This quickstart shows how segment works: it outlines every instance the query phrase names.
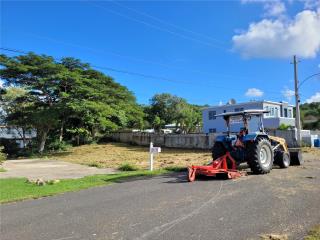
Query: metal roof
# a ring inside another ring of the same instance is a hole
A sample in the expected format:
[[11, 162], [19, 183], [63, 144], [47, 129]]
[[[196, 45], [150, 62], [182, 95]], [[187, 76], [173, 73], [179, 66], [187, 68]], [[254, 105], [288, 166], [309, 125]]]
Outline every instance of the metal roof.
[[262, 114], [270, 112], [271, 111], [268, 111], [260, 109], [247, 109], [249, 110], [245, 110], [237, 112], [228, 112], [220, 114], [215, 115], [215, 117], [221, 116], [225, 117], [223, 116], [232, 116], [249, 115], [262, 115]]

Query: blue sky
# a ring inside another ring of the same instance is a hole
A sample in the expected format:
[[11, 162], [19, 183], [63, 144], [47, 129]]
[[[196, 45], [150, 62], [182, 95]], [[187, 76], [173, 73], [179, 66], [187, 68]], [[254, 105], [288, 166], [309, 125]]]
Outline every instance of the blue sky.
[[[151, 78], [105, 70], [101, 70], [111, 76], [118, 82], [128, 87], [136, 96], [139, 103], [148, 103], [150, 98], [156, 93], [168, 92], [187, 99], [190, 103], [215, 105], [233, 98], [239, 102], [257, 99], [293, 101], [292, 95], [293, 85], [293, 69], [291, 55], [297, 54], [300, 60], [298, 72], [301, 80], [308, 76], [320, 71], [320, 5], [318, 1], [268, 1], [245, 0], [239, 1], [100, 1], [93, 2], [77, 1], [1, 1], [1, 46], [50, 55], [57, 57], [72, 56], [94, 65], [155, 76]], [[320, 101], [320, 78], [312, 78], [301, 87], [301, 101]]]

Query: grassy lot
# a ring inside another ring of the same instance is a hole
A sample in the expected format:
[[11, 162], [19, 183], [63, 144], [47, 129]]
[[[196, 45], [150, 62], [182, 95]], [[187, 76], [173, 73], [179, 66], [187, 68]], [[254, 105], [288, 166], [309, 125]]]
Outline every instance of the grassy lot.
[[47, 184], [43, 186], [39, 186], [34, 183], [28, 182], [26, 178], [14, 178], [0, 179], [0, 203], [3, 203], [27, 199], [43, 197], [65, 192], [81, 190], [82, 189], [86, 189], [90, 187], [104, 185], [124, 180], [130, 177], [152, 176], [166, 173], [170, 172], [169, 170], [153, 171], [154, 172], [146, 171], [142, 171], [124, 172], [117, 174], [101, 175], [97, 175], [89, 176], [78, 179], [64, 179], [57, 183], [53, 184]]
[[[99, 144], [85, 145], [71, 148], [68, 152], [56, 153], [47, 157], [51, 159], [57, 159], [69, 162], [84, 164], [89, 166], [119, 168], [124, 164], [128, 164], [139, 169], [147, 169], [149, 162], [148, 163], [149, 155], [147, 147], [135, 146], [119, 143], [108, 143], [106, 144]], [[176, 149], [162, 148], [162, 152], [156, 156], [154, 161], [156, 170], [158, 169], [175, 166], [184, 167], [194, 164], [203, 164], [208, 163], [211, 159], [211, 155], [210, 151], [187, 149]]]

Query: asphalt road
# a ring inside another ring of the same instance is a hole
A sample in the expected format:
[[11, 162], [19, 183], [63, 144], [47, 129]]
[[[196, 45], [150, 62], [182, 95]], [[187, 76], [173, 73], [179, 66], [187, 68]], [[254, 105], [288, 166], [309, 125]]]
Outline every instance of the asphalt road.
[[233, 239], [259, 239], [260, 234], [286, 234], [291, 239], [301, 239], [312, 226], [320, 223], [320, 159], [317, 155], [311, 160], [307, 160], [303, 167], [291, 167], [287, 169], [275, 169], [269, 174], [261, 176], [251, 175], [235, 180], [202, 180], [191, 183], [185, 182], [185, 173], [142, 179], [136, 179], [111, 185], [39, 199], [1, 205], [1, 240], [23, 240], [116, 239]]

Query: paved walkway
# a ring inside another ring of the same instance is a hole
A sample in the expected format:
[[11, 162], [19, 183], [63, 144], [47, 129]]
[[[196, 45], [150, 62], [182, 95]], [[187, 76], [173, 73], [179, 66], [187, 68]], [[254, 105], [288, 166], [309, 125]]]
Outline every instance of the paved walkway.
[[104, 169], [100, 169], [95, 167], [88, 167], [88, 166], [71, 163], [55, 160], [34, 159], [32, 160], [11, 160], [5, 161], [2, 166], [7, 172], [0, 172], [0, 178], [17, 177], [25, 177], [31, 179], [36, 179], [41, 178], [45, 180], [57, 179], [76, 178], [80, 178], [88, 175], [101, 174], [107, 174], [117, 172], [113, 169], [108, 168]]

